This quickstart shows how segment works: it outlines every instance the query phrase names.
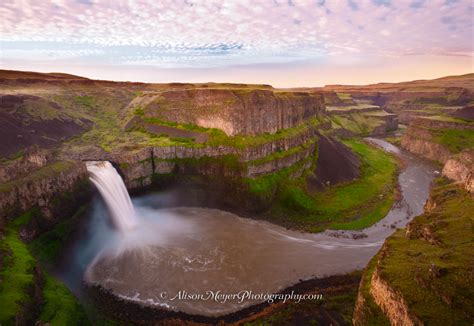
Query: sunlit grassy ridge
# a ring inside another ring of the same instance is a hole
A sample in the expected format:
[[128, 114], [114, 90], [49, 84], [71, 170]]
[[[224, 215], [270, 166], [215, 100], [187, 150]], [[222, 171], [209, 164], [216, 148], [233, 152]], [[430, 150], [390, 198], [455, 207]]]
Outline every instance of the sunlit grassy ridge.
[[[422, 237], [408, 238], [403, 230], [399, 230], [386, 241], [384, 258], [379, 263], [381, 275], [395, 290], [400, 292], [410, 308], [410, 312], [416, 315], [427, 324], [461, 325], [466, 324], [474, 317], [474, 296], [472, 292], [474, 260], [474, 254], [472, 250], [474, 243], [473, 224], [474, 201], [471, 196], [464, 190], [453, 184], [436, 188], [432, 192], [437, 205], [432, 212], [425, 213], [414, 220], [412, 228], [429, 228], [437, 244], [431, 243]], [[438, 270], [439, 274], [433, 274], [433, 270]]]
[[251, 191], [257, 196], [268, 198], [276, 194], [276, 200], [271, 210], [268, 214], [274, 218], [281, 219], [308, 231], [317, 232], [325, 228], [340, 229], [362, 229], [369, 226], [383, 218], [389, 211], [395, 199], [395, 193], [397, 165], [396, 160], [390, 155], [361, 141], [353, 140], [345, 142], [361, 157], [361, 177], [354, 181], [328, 188], [327, 190], [310, 193], [306, 187], [306, 175], [294, 179], [290, 176], [298, 166], [284, 169], [276, 173], [248, 180]]
[[201, 132], [208, 134], [208, 140], [203, 144], [188, 143], [187, 146], [199, 147], [210, 146], [226, 146], [238, 148], [243, 148], [261, 145], [266, 143], [300, 135], [306, 132], [311, 128], [315, 128], [325, 121], [323, 118], [314, 117], [299, 125], [291, 128], [281, 129], [274, 133], [266, 133], [250, 136], [243, 135], [227, 136], [222, 130], [214, 128], [208, 128], [202, 127], [192, 124], [182, 124], [155, 118], [144, 118], [143, 120], [149, 123], [160, 125], [173, 127], [178, 129]]
[[474, 129], [472, 130], [466, 129], [468, 130], [446, 129], [441, 129], [439, 130], [433, 130], [433, 133], [435, 142], [439, 143], [446, 147], [450, 152], [454, 153], [458, 153], [463, 150], [466, 149], [474, 148]]
[[336, 115], [331, 117], [333, 128], [337, 129], [342, 128], [350, 131], [357, 135], [366, 136], [370, 135], [374, 130], [376, 128], [380, 126], [385, 122], [375, 117], [371, 117], [365, 114], [361, 113], [351, 113], [344, 115]]
[[426, 325], [469, 325], [474, 315], [474, 297], [471, 290], [473, 281], [474, 253], [471, 249], [474, 243], [473, 229], [474, 221], [471, 213], [474, 209], [474, 202], [471, 195], [457, 185], [449, 184], [440, 179], [434, 181], [436, 186], [431, 193], [432, 201], [437, 204], [431, 210], [417, 217], [408, 225], [407, 230], [399, 230], [387, 239], [379, 254], [373, 258], [366, 268], [362, 280], [360, 293], [364, 298], [363, 310], [358, 313], [364, 325], [389, 325], [388, 321], [370, 293], [372, 276], [376, 268], [382, 280], [407, 304], [409, 315], [418, 319]]

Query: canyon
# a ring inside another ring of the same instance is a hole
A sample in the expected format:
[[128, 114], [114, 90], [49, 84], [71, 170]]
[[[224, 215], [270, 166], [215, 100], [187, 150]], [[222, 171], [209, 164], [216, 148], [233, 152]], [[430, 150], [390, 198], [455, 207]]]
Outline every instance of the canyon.
[[[427, 323], [443, 312], [431, 311], [428, 317], [416, 303], [418, 297], [408, 289], [418, 286], [438, 304], [447, 304], [459, 314], [458, 324], [473, 317], [472, 311], [460, 308], [473, 301], [467, 294], [457, 301], [458, 292], [446, 293], [444, 286], [457, 271], [470, 283], [468, 259], [459, 255], [466, 244], [456, 242], [445, 234], [451, 231], [466, 240], [470, 236], [457, 228], [464, 222], [469, 221], [474, 187], [474, 74], [446, 77], [435, 80], [361, 86], [332, 85], [318, 88], [277, 89], [267, 85], [225, 84], [155, 84], [101, 81], [65, 74], [49, 74], [1, 70], [0, 75], [0, 230], [5, 234], [18, 233], [21, 240], [31, 243], [45, 238], [89, 203], [94, 193], [84, 161], [109, 161], [117, 170], [132, 195], [164, 190], [179, 194], [180, 200], [169, 206], [196, 206], [221, 209], [247, 217], [267, 220], [294, 230], [314, 232], [343, 228], [364, 229], [377, 222], [389, 212], [397, 197], [397, 158], [363, 141], [364, 136], [382, 137], [413, 154], [435, 162], [439, 174], [424, 213], [388, 238], [381, 250], [372, 260], [362, 275], [353, 314], [339, 320], [341, 324], [352, 322], [357, 325], [379, 322], [398, 325]], [[350, 193], [356, 189], [366, 189], [369, 194], [354, 203], [337, 202], [338, 209], [328, 205], [344, 192]], [[398, 282], [396, 262], [407, 256], [413, 258], [415, 265], [403, 265], [406, 278], [415, 280], [416, 284]], [[17, 320], [33, 320], [38, 316], [25, 305], [10, 317]], [[26, 213], [30, 215], [27, 223], [12, 227], [16, 220]], [[413, 246], [407, 253], [399, 249], [402, 245]], [[368, 183], [371, 174], [384, 177]], [[451, 251], [446, 254], [441, 243], [449, 244]], [[466, 288], [466, 283], [459, 282], [459, 292]], [[447, 255], [441, 261], [430, 254], [436, 255]], [[355, 231], [351, 236], [365, 237]], [[420, 251], [416, 246], [430, 246]], [[427, 286], [434, 279], [434, 289]], [[422, 270], [414, 268], [420, 262]], [[98, 301], [110, 300], [105, 296]]]

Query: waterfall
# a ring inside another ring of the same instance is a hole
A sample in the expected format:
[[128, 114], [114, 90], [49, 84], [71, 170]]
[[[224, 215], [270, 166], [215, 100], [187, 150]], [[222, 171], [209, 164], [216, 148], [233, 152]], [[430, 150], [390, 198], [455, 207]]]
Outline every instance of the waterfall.
[[125, 232], [135, 227], [138, 223], [134, 208], [127, 190], [121, 177], [109, 161], [90, 161], [85, 163], [90, 176], [89, 178], [98, 189], [108, 208], [114, 225], [123, 232]]

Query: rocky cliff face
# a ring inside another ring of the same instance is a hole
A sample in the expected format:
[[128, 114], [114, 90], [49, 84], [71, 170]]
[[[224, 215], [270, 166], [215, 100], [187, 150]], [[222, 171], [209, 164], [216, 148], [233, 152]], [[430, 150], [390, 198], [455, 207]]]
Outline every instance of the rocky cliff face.
[[[4, 171], [4, 180], [8, 180], [2, 187], [0, 200], [1, 218], [3, 222], [20, 212], [35, 207], [40, 209], [46, 220], [54, 220], [57, 216], [59, 203], [76, 205], [76, 188], [83, 187], [82, 191], [87, 194], [91, 188], [89, 182], [83, 159], [102, 160], [110, 160], [117, 167], [129, 189], [138, 189], [150, 185], [156, 176], [171, 174], [191, 174], [216, 178], [252, 178], [265, 174], [273, 173], [301, 162], [302, 166], [300, 172], [310, 167], [311, 162], [309, 158], [314, 157], [317, 150], [316, 141], [318, 137], [317, 129], [307, 128], [291, 136], [266, 142], [259, 145], [240, 148], [230, 146], [202, 147], [175, 146], [145, 147], [139, 150], [112, 154], [97, 152], [93, 156], [75, 157], [76, 162], [50, 162], [51, 159], [38, 152], [26, 156]], [[21, 176], [20, 180], [11, 180], [9, 175]], [[64, 202], [58, 198], [67, 194], [68, 200]]]
[[11, 180], [17, 179], [23, 177], [32, 172], [44, 166], [51, 160], [51, 156], [49, 152], [44, 150], [41, 150], [37, 148], [29, 148], [26, 152], [22, 157], [12, 160], [3, 165], [0, 165], [0, 182], [5, 183]]
[[74, 211], [75, 208], [88, 197], [90, 186], [88, 180], [88, 175], [83, 162], [76, 163], [70, 162], [59, 162], [47, 165], [33, 172], [20, 182], [15, 181], [4, 183], [0, 189], [0, 226], [21, 212], [34, 208], [39, 209], [44, 220], [39, 222], [45, 224], [54, 223], [56, 219], [65, 216]]
[[450, 179], [460, 183], [464, 185], [465, 189], [469, 192], [474, 192], [474, 150], [466, 150], [459, 154], [448, 159], [446, 163], [443, 168], [442, 174]]
[[[171, 173], [190, 160], [196, 160], [206, 158], [234, 157], [237, 162], [241, 163], [242, 169], [232, 172], [236, 176], [246, 178], [276, 172], [314, 155], [316, 149], [315, 142], [317, 138], [317, 131], [311, 128], [293, 136], [272, 141], [256, 146], [250, 146], [243, 148], [238, 148], [229, 146], [205, 147], [170, 146], [146, 148], [133, 154], [112, 156], [110, 160], [118, 165], [127, 185], [130, 189], [150, 185], [154, 174], [166, 174]], [[206, 171], [200, 172], [207, 175]]]
[[402, 295], [392, 288], [390, 284], [382, 278], [378, 269], [376, 269], [372, 275], [370, 292], [372, 295], [376, 304], [380, 307], [383, 312], [388, 318], [390, 320], [390, 324], [396, 326], [407, 326], [424, 325], [419, 318], [410, 313], [409, 308]]
[[[454, 153], [448, 149], [448, 145], [460, 147], [468, 147], [473, 146], [464, 140], [464, 138], [469, 139], [467, 133], [471, 133], [474, 129], [474, 123], [467, 121], [458, 120], [443, 116], [436, 116], [432, 117], [418, 117], [414, 119], [406, 130], [402, 138], [401, 143], [402, 147], [413, 153], [434, 161], [445, 164]], [[448, 135], [453, 134], [455, 136], [448, 136], [447, 140], [441, 141], [444, 135]], [[461, 135], [465, 131], [466, 135]]]
[[433, 136], [427, 129], [418, 127], [414, 125], [410, 125], [402, 136], [401, 143], [401, 147], [415, 154], [426, 158], [430, 160], [437, 161], [444, 164], [448, 160], [452, 154], [446, 147], [434, 141]]
[[[472, 170], [471, 158], [472, 146], [472, 140], [474, 136], [474, 122], [469, 120], [454, 119], [446, 115], [441, 116], [423, 117], [414, 118], [402, 137], [401, 142], [401, 146], [405, 149], [413, 153], [434, 161], [444, 164], [449, 162], [445, 175], [454, 180], [458, 181], [467, 179], [467, 170]], [[454, 157], [457, 153], [464, 149], [464, 153]], [[461, 173], [460, 169], [465, 171]]]
[[222, 129], [227, 135], [243, 134], [248, 135], [254, 135], [264, 133], [274, 133], [279, 130], [296, 126], [308, 119], [324, 112], [324, 100], [321, 94], [302, 92], [279, 92], [271, 90], [205, 89], [191, 89], [187, 90], [177, 90], [157, 92], [148, 92], [134, 99], [130, 104], [128, 109], [132, 111], [138, 108], [143, 109], [145, 118], [154, 118], [181, 123], [191, 123], [202, 127]]

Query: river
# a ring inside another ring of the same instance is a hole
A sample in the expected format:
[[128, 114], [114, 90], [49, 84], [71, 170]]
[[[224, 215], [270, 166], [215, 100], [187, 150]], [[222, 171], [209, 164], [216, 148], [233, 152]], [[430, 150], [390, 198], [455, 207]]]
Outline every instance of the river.
[[[101, 284], [120, 297], [147, 304], [198, 315], [217, 316], [233, 312], [262, 301], [262, 297], [247, 298], [241, 302], [241, 297], [228, 298], [223, 302], [225, 294], [255, 295], [276, 293], [302, 280], [341, 274], [363, 269], [380, 248], [386, 238], [398, 228], [403, 228], [413, 217], [422, 213], [424, 204], [428, 196], [431, 182], [436, 173], [432, 165], [380, 139], [369, 138], [365, 139], [400, 157], [405, 163], [399, 177], [401, 200], [395, 204], [385, 218], [374, 225], [359, 232], [327, 231], [316, 235], [289, 230], [269, 222], [243, 218], [221, 210], [193, 207], [160, 208], [160, 202], [166, 201], [166, 194], [158, 193], [132, 198], [137, 215], [142, 221], [140, 226], [124, 235], [113, 228], [106, 217], [108, 213], [101, 200], [95, 199], [88, 226], [72, 252], [70, 264], [61, 275], [71, 285], [75, 279], [84, 277], [88, 282]], [[353, 237], [352, 234], [363, 234], [363, 237]], [[216, 293], [221, 293], [221, 299], [216, 298]]]

